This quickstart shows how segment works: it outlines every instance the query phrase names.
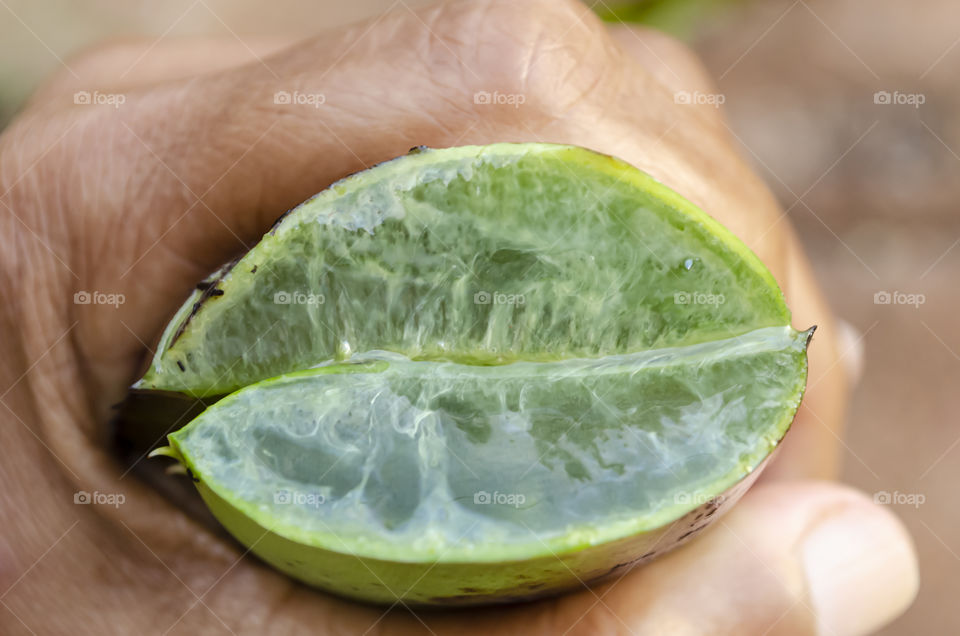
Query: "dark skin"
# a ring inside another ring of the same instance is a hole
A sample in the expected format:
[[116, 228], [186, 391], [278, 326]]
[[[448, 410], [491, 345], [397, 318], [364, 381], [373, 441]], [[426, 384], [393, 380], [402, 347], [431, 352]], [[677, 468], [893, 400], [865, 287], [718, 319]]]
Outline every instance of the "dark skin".
[[[912, 547], [898, 520], [860, 494], [826, 480], [835, 476], [849, 379], [837, 330], [789, 224], [771, 194], [738, 156], [719, 112], [710, 105], [677, 104], [675, 91], [712, 91], [696, 59], [682, 46], [655, 32], [605, 27], [574, 1], [500, 2], [485, 0], [389, 14], [373, 22], [294, 44], [280, 40], [133, 42], [108, 45], [69, 63], [80, 79], [65, 72], [42, 89], [0, 139], [0, 328], [0, 418], [3, 422], [0, 502], [6, 522], [0, 546], [0, 630], [4, 633], [365, 633], [703, 633], [862, 633], [889, 621], [908, 605], [918, 584]], [[797, 327], [820, 326], [810, 351], [810, 387], [793, 429], [763, 479], [730, 514], [685, 547], [601, 586], [534, 603], [461, 612], [413, 612], [354, 604], [301, 586], [268, 568], [125, 469], [111, 452], [107, 425], [111, 405], [121, 400], [167, 319], [193, 286], [221, 263], [255, 242], [279, 214], [344, 175], [404, 153], [411, 145], [447, 146], [507, 140], [578, 144], [621, 157], [671, 186], [730, 228], [766, 262], [784, 290]], [[82, 490], [124, 494], [120, 506], [74, 506], [73, 493]], [[275, 104], [272, 95], [281, 90], [324, 94], [323, 107]], [[525, 95], [521, 107], [476, 105], [472, 95], [482, 90]], [[79, 289], [124, 294], [120, 307], [73, 304]], [[76, 105], [71, 97], [78, 90], [124, 95], [123, 105]], [[830, 581], [843, 581], [842, 609]]]

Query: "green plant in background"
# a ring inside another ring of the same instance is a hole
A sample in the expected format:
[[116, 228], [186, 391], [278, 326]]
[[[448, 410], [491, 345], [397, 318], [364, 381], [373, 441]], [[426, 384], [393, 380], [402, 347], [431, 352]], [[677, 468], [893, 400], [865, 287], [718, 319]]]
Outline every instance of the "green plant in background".
[[659, 29], [682, 39], [689, 40], [695, 33], [699, 25], [715, 17], [732, 6], [748, 0], [602, 0], [596, 3], [588, 2], [601, 19], [610, 22], [641, 23]]

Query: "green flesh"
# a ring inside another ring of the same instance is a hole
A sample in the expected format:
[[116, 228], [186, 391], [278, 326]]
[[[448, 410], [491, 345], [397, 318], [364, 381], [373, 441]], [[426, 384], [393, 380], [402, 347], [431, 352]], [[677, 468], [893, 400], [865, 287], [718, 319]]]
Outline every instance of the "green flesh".
[[[601, 356], [722, 339], [761, 327], [787, 325], [790, 315], [771, 276], [751, 252], [709, 217], [641, 172], [617, 160], [579, 148], [538, 144], [502, 144], [418, 152], [346, 179], [292, 211], [254, 249], [187, 301], [165, 333], [150, 368], [136, 388], [177, 391], [197, 396], [222, 395], [267, 378], [372, 350], [388, 350], [416, 359], [447, 360], [468, 364], [501, 364], [521, 360], [550, 360]], [[702, 302], [677, 303], [686, 294]]]
[[805, 387], [807, 333], [796, 332], [774, 278], [741, 242], [687, 201], [624, 162], [579, 148], [541, 144], [498, 144], [493, 146], [422, 150], [347, 178], [290, 212], [244, 258], [212, 275], [168, 325], [149, 371], [135, 386], [209, 398], [229, 394], [171, 437], [171, 453], [189, 468], [206, 502], [222, 524], [263, 559], [302, 581], [359, 599], [430, 604], [495, 602], [564, 590], [667, 550], [705, 526], [713, 515], [711, 496], [739, 497], [790, 426]]
[[403, 360], [391, 355], [374, 363], [325, 367], [266, 381], [225, 398], [170, 438], [185, 462], [215, 492], [254, 520], [295, 541], [386, 560], [492, 561], [532, 557], [577, 548], [660, 527], [737, 482], [761, 462], [786, 432], [803, 391], [807, 334], [776, 326], [728, 340], [589, 360], [487, 367]]

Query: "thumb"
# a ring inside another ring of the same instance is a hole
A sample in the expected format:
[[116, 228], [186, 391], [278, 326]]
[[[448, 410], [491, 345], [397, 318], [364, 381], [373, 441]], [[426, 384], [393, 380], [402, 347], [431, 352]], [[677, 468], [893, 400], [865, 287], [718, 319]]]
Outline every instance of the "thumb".
[[[573, 595], [531, 606], [484, 613], [471, 624], [476, 633], [609, 633], [626, 631], [644, 634], [823, 634], [843, 636], [873, 632], [903, 612], [912, 602], [919, 583], [914, 547], [897, 517], [852, 489], [824, 482], [770, 482], [754, 487], [728, 515], [724, 516], [696, 540], [659, 559], [610, 582]], [[444, 617], [429, 626], [440, 633], [457, 628], [456, 617]]]
[[729, 515], [718, 521], [704, 537], [640, 572], [634, 581], [609, 584], [608, 593], [628, 606], [625, 596], [642, 599], [643, 616], [637, 619], [644, 625], [676, 625], [675, 633], [815, 633], [841, 636], [872, 632], [902, 613], [911, 603], [918, 588], [918, 571], [913, 546], [900, 520], [856, 491], [835, 484], [808, 482], [763, 484], [751, 491]]

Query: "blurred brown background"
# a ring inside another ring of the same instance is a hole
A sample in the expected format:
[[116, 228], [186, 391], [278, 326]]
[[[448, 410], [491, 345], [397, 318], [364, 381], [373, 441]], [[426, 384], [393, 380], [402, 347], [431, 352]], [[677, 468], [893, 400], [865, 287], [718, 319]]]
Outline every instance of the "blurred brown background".
[[[954, 312], [960, 310], [960, 213], [960, 82], [960, 3], [948, 0], [860, 0], [785, 2], [757, 1], [719, 15], [697, 33], [695, 44], [724, 95], [731, 127], [759, 171], [789, 211], [836, 313], [864, 333], [865, 369], [851, 408], [843, 478], [867, 492], [915, 495], [925, 498], [922, 504], [892, 504], [914, 536], [921, 564], [921, 588], [916, 602], [906, 615], [884, 630], [884, 634], [960, 634], [955, 591], [960, 583], [960, 519], [955, 484], [960, 483], [960, 393], [960, 332]], [[878, 292], [913, 294], [922, 304], [876, 304]]]
[[[960, 408], [960, 330], [952, 311], [960, 310], [960, 292], [954, 278], [960, 269], [960, 85], [960, 4], [952, 0], [675, 0], [657, 0], [657, 11], [645, 15], [681, 34], [699, 51], [725, 99], [731, 131], [741, 142], [743, 151], [777, 194], [798, 230], [837, 313], [861, 332], [866, 352], [864, 376], [854, 398], [845, 455], [844, 480], [882, 499], [885, 493], [916, 539], [921, 563], [921, 590], [915, 605], [883, 634], [960, 634], [955, 588], [960, 584], [960, 513], [953, 484], [960, 483], [960, 431], [955, 414]], [[395, 4], [392, 0], [271, 0], [169, 0], [163, 3], [113, 0], [0, 0], [0, 127], [10, 118], [31, 90], [75, 51], [105, 38], [134, 34], [162, 37], [197, 34], [311, 33], [378, 13]], [[622, 15], [627, 12], [611, 1], [595, 7]], [[425, 1], [405, 0], [411, 8]]]

